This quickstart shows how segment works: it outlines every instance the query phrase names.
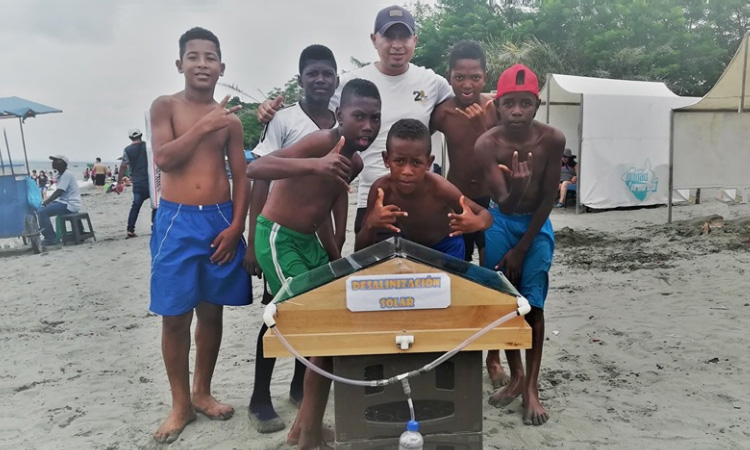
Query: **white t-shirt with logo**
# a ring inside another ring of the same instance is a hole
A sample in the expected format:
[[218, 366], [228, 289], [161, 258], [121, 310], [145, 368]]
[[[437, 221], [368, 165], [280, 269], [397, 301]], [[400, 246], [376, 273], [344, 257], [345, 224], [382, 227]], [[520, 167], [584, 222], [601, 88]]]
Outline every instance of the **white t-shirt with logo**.
[[453, 96], [453, 90], [445, 78], [436, 74], [432, 70], [411, 64], [406, 73], [396, 76], [388, 76], [379, 71], [373, 63], [369, 65], [341, 75], [339, 87], [331, 100], [333, 105], [338, 105], [342, 88], [352, 79], [359, 78], [373, 82], [378, 88], [381, 98], [381, 128], [377, 137], [368, 149], [360, 154], [365, 165], [360, 175], [358, 191], [358, 208], [366, 207], [369, 190], [374, 181], [388, 173], [383, 163], [381, 154], [385, 147], [386, 139], [391, 126], [400, 119], [410, 118], [419, 120], [429, 128], [430, 117], [436, 105]]
[[[302, 108], [299, 103], [295, 103], [276, 112], [272, 120], [265, 126], [259, 143], [251, 152], [257, 157], [261, 157], [269, 154], [279, 149], [288, 147], [296, 143], [309, 134], [320, 129], [318, 126]], [[334, 120], [333, 128], [337, 125]]]
[[79, 211], [81, 207], [81, 197], [79, 187], [75, 177], [68, 169], [57, 178], [56, 188], [65, 191], [54, 201], [64, 203], [70, 212], [75, 213]]

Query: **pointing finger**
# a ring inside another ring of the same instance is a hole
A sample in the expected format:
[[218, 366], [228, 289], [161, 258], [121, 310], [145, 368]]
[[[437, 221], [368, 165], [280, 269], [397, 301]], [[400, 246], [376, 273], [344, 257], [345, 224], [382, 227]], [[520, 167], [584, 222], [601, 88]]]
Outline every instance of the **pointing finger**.
[[231, 114], [236, 112], [242, 109], [244, 107], [241, 105], [236, 105], [226, 110], [227, 114]]
[[227, 94], [219, 104], [220, 107], [222, 108], [226, 107], [227, 104], [230, 98], [229, 94], [228, 96]]
[[279, 109], [281, 105], [283, 100], [283, 96], [279, 95], [281, 96], [276, 97], [271, 103], [272, 108], [276, 110], [278, 110]]
[[512, 158], [512, 163], [511, 167], [513, 172], [516, 172], [518, 169], [519, 164], [518, 151], [514, 151]]
[[385, 227], [385, 228], [395, 232], [397, 233], [401, 233], [401, 230], [393, 225], [387, 224]]

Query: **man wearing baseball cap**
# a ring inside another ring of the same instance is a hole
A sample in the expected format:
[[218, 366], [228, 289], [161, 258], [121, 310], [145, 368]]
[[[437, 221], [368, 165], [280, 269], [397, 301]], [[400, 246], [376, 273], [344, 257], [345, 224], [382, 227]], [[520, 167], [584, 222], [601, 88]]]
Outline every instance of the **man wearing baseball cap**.
[[[495, 391], [490, 398], [490, 404], [499, 407], [507, 405], [520, 394], [523, 398], [523, 420], [525, 424], [541, 425], [547, 421], [548, 415], [538, 399], [538, 382], [544, 339], [544, 304], [549, 286], [548, 277], [554, 249], [554, 236], [549, 217], [556, 196], [561, 168], [560, 162], [565, 146], [565, 138], [561, 131], [533, 119], [540, 105], [537, 75], [523, 64], [516, 64], [502, 73], [498, 80], [495, 103], [499, 124], [482, 135], [475, 145], [476, 156], [484, 168], [492, 199], [489, 210], [493, 217], [493, 224], [486, 232], [485, 267], [503, 271], [508, 279], [529, 302], [532, 308], [525, 318], [532, 329], [532, 348], [525, 353], [528, 369], [525, 373], [519, 350], [506, 351], [511, 377], [508, 385]], [[490, 351], [487, 359], [499, 359], [499, 351]]]
[[[130, 167], [130, 173], [133, 190], [133, 201], [128, 217], [126, 233], [126, 239], [136, 237], [135, 230], [135, 225], [142, 205], [150, 196], [148, 177], [148, 159], [146, 151], [146, 145], [142, 138], [142, 132], [136, 128], [128, 131], [128, 136], [132, 143], [124, 149], [121, 165], [119, 169], [116, 192], [121, 193], [124, 188], [122, 181], [128, 167]], [[152, 223], [154, 216], [155, 210], [152, 210]]]
[[52, 162], [52, 168], [58, 172], [56, 190], [42, 203], [42, 208], [38, 213], [39, 220], [42, 234], [44, 238], [42, 244], [46, 246], [56, 245], [56, 235], [51, 223], [51, 217], [55, 216], [75, 213], [79, 211], [81, 207], [81, 197], [79, 187], [74, 175], [68, 170], [69, 158], [61, 154], [48, 157]]
[[[360, 154], [364, 163], [358, 187], [358, 208], [355, 223], [355, 232], [359, 231], [366, 210], [368, 194], [372, 183], [380, 177], [389, 173], [383, 164], [381, 155], [385, 148], [386, 138], [391, 127], [396, 121], [406, 118], [413, 118], [419, 120], [429, 128], [430, 115], [437, 105], [453, 96], [453, 91], [445, 78], [428, 69], [410, 63], [418, 41], [415, 21], [410, 11], [400, 6], [394, 5], [382, 9], [377, 13], [370, 39], [380, 59], [376, 62], [341, 75], [340, 84], [331, 102], [337, 107], [341, 91], [348, 81], [359, 77], [375, 83], [383, 100], [380, 133], [368, 149]], [[271, 101], [264, 102], [258, 110], [258, 119], [264, 123], [269, 122], [281, 104], [281, 97]]]

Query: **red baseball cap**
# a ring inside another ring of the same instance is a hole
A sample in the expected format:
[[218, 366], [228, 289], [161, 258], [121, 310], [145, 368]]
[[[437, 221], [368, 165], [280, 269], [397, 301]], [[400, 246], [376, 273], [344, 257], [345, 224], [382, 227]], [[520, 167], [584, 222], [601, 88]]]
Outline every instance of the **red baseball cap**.
[[515, 64], [503, 72], [498, 79], [497, 90], [494, 98], [497, 99], [508, 93], [515, 92], [529, 92], [539, 97], [539, 90], [538, 79], [535, 73], [523, 64]]

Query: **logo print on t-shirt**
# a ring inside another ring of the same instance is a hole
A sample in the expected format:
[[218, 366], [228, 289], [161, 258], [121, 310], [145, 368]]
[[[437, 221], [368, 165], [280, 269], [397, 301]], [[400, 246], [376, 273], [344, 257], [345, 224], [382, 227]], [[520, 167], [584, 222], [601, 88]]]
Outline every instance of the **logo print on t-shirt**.
[[427, 95], [426, 95], [424, 90], [415, 90], [414, 92], [413, 90], [414, 100], [416, 102], [424, 103], [427, 99]]

